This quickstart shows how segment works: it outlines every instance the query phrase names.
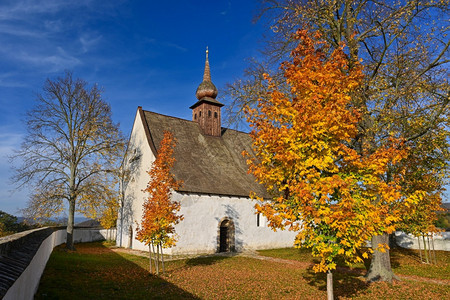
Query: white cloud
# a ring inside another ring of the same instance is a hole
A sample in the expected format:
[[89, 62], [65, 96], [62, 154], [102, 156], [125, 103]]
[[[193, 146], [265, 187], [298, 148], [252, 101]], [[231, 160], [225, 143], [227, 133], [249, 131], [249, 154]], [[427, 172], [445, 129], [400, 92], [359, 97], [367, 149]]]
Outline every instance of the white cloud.
[[153, 38], [145, 39], [148, 40], [146, 41], [154, 45], [161, 46], [167, 48], [171, 48], [176, 49], [182, 52], [184, 52], [188, 51], [188, 49], [179, 45], [178, 44], [166, 41], [160, 41]]
[[12, 166], [9, 161], [8, 157], [14, 154], [15, 151], [19, 149], [23, 139], [23, 134], [14, 131], [14, 129], [10, 126], [0, 126], [0, 178], [3, 180], [0, 180], [0, 210], [5, 211], [11, 214], [15, 215], [20, 208], [24, 208], [27, 202], [29, 191], [27, 187], [18, 188], [18, 187], [11, 183], [10, 179], [13, 173]]
[[[90, 52], [94, 49], [104, 46], [105, 40], [103, 36], [95, 31], [89, 31], [90, 21], [115, 16], [117, 5], [121, 5], [121, 0], [114, 1], [113, 3], [95, 0], [0, 0], [0, 49], [0, 64], [12, 66], [15, 71], [45, 74], [74, 68], [85, 63], [82, 59], [92, 59], [92, 57], [82, 55]], [[0, 86], [11, 87], [14, 83], [0, 79]]]
[[82, 52], [85, 53], [89, 51], [98, 44], [102, 39], [102, 35], [92, 36], [88, 34], [83, 34], [79, 39], [80, 42], [82, 46]]
[[18, 149], [19, 149], [23, 138], [23, 134], [11, 131], [11, 128], [7, 126], [2, 126], [0, 129], [0, 165], [6, 165], [8, 160], [7, 157], [13, 154]]
[[226, 16], [230, 11], [231, 9], [231, 3], [232, 2], [228, 1], [227, 6], [228, 7], [224, 10], [220, 12], [220, 15]]
[[47, 31], [52, 32], [60, 32], [64, 30], [64, 25], [62, 20], [60, 19], [56, 19], [58, 20], [45, 20], [44, 23], [44, 27]]
[[0, 33], [11, 36], [17, 38], [21, 37], [22, 38], [41, 38], [45, 37], [45, 33], [41, 31], [31, 27], [18, 26], [14, 26], [9, 24], [1, 24], [0, 22]]
[[[29, 85], [25, 83], [24, 80], [18, 80], [17, 78], [21, 78], [21, 74], [12, 72], [8, 72], [4, 73], [0, 73], [0, 87], [17, 88], [29, 87], [27, 86]], [[0, 129], [1, 131], [1, 126]]]
[[0, 87], [13, 88], [25, 88], [29, 86], [23, 82], [21, 82], [13, 80], [9, 80], [0, 78]]
[[79, 0], [75, 1], [59, 0], [21, 0], [16, 1], [11, 1], [0, 4], [0, 20], [23, 20], [27, 19], [30, 15], [47, 14], [54, 14], [59, 12], [65, 10], [71, 9], [75, 7], [81, 7], [86, 6], [92, 3], [92, 0]]
[[46, 72], [55, 72], [64, 70], [72, 68], [78, 65], [82, 62], [76, 57], [72, 55], [59, 46], [57, 46], [56, 49], [51, 52], [49, 51], [46, 53], [27, 52], [23, 50], [19, 52], [15, 53], [8, 53], [12, 58], [26, 64], [32, 65], [34, 67], [39, 67], [46, 70]]

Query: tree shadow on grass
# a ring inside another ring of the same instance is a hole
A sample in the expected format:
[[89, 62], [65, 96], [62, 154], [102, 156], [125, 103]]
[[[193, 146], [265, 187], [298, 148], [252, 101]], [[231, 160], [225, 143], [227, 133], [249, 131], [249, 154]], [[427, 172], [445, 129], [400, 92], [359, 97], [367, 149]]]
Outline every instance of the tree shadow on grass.
[[[337, 300], [340, 297], [348, 298], [354, 296], [358, 293], [367, 289], [369, 285], [361, 275], [359, 271], [351, 271], [350, 269], [338, 268], [338, 270], [333, 270], [333, 284], [334, 296]], [[322, 291], [327, 291], [327, 282], [326, 273], [321, 272], [316, 274], [310, 266], [307, 271], [303, 277], [304, 277], [308, 284]]]
[[[402, 265], [401, 264], [405, 262], [405, 257], [413, 261], [420, 262], [421, 262], [420, 254], [419, 254], [418, 250], [406, 249], [398, 247], [391, 251], [390, 250], [391, 266], [393, 268], [398, 268]], [[422, 255], [424, 255], [423, 252]]]
[[161, 277], [148, 273], [148, 258], [128, 255], [121, 255], [104, 246], [100, 243], [77, 244], [77, 252], [67, 252], [58, 247], [53, 252], [48, 262], [34, 299], [149, 299], [199, 299], [199, 298]]
[[211, 265], [212, 265], [237, 255], [237, 253], [235, 252], [230, 252], [226, 253], [216, 254], [201, 256], [197, 257], [186, 260], [186, 265], [190, 266]]

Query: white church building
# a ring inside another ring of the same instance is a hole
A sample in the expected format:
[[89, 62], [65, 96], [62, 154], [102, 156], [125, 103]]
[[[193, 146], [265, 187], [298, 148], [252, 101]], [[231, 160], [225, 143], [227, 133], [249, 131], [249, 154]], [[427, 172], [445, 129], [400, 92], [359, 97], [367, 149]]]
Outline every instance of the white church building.
[[143, 204], [148, 195], [144, 191], [150, 178], [147, 173], [156, 157], [165, 130], [172, 132], [177, 142], [174, 150], [175, 164], [172, 171], [176, 179], [183, 181], [182, 187], [172, 193], [172, 198], [181, 204], [180, 212], [185, 218], [174, 227], [179, 238], [175, 246], [164, 251], [169, 254], [186, 254], [240, 251], [248, 249], [267, 249], [293, 246], [295, 233], [288, 231], [274, 231], [268, 226], [265, 217], [256, 213], [254, 206], [256, 202], [248, 197], [251, 191], [267, 197], [264, 187], [255, 182], [254, 176], [247, 173], [246, 159], [242, 155], [243, 150], [253, 153], [249, 134], [227, 128], [221, 127], [221, 107], [224, 105], [215, 99], [218, 92], [211, 79], [207, 53], [203, 80], [196, 92], [198, 101], [190, 107], [192, 111], [192, 121], [159, 114], [138, 107], [127, 150], [122, 167], [129, 171], [130, 177], [122, 187], [123, 198], [117, 223], [117, 242], [118, 246], [142, 250], [148, 250], [147, 246], [135, 239], [137, 226], [141, 221], [143, 210]]

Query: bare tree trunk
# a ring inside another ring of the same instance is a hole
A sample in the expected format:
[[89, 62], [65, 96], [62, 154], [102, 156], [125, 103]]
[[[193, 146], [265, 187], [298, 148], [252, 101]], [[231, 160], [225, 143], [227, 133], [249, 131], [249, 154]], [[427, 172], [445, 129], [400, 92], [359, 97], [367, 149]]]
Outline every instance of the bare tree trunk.
[[165, 266], [164, 261], [163, 250], [161, 242], [160, 244], [161, 252], [162, 266], [163, 276], [165, 273]]
[[397, 279], [393, 273], [391, 266], [389, 250], [387, 249], [383, 252], [378, 249], [380, 244], [385, 244], [387, 245], [389, 241], [389, 237], [387, 233], [382, 234], [384, 235], [377, 235], [372, 237], [372, 247], [374, 252], [372, 258], [371, 264], [368, 272], [365, 279], [369, 282], [380, 281], [386, 281], [391, 283], [393, 279]]
[[[157, 248], [156, 255], [155, 263], [156, 269], [156, 275], [159, 275], [159, 250], [157, 245], [156, 250]], [[152, 242], [152, 246], [154, 250], [154, 245]]]
[[151, 244], [147, 245], [149, 246], [149, 272], [152, 273], [152, 257]]
[[423, 261], [421, 247], [420, 242], [420, 238], [418, 235], [417, 240], [418, 238], [418, 242], [419, 252], [421, 264]]
[[425, 260], [428, 265], [429, 263], [429, 262], [427, 250], [425, 238], [425, 235], [422, 235], [423, 242], [424, 246], [424, 250]]
[[436, 253], [434, 241], [434, 233], [432, 233], [431, 237], [432, 241], [433, 253], [434, 262], [437, 266]]
[[328, 269], [327, 276], [327, 300], [332, 300], [334, 299], [333, 288], [333, 279], [332, 272], [329, 270]]
[[67, 227], [67, 229], [66, 248], [70, 250], [75, 250], [74, 245], [73, 235], [74, 229], [74, 223], [75, 203], [75, 199], [71, 199], [69, 202], [69, 211]]
[[159, 267], [156, 255], [156, 251], [155, 250], [153, 242], [151, 245], [152, 245], [152, 251], [154, 255], [154, 260], [156, 273], [158, 276], [159, 272]]
[[[428, 233], [427, 237], [428, 243], [428, 247], [430, 255], [430, 263], [433, 264], [433, 260], [436, 265], [436, 254], [434, 250], [434, 243], [430, 242], [430, 235], [431, 237], [431, 241], [433, 241], [433, 233]], [[433, 249], [430, 248], [433, 247]], [[433, 258], [434, 256], [434, 260]]]
[[[119, 247], [122, 247], [122, 243], [123, 229], [123, 199], [122, 201], [122, 205], [120, 207], [120, 233], [119, 242]], [[119, 230], [116, 234], [119, 235]]]

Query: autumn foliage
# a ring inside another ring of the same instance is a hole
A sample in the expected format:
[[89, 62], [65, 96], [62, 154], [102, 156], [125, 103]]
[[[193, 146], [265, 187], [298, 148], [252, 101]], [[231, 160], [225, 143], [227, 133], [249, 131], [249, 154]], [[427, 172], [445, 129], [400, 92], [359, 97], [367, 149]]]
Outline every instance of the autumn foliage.
[[149, 195], [143, 206], [143, 210], [142, 223], [138, 225], [136, 238], [147, 245], [151, 244], [160, 245], [165, 248], [174, 246], [176, 242], [175, 230], [174, 225], [178, 224], [184, 217], [176, 214], [180, 209], [180, 203], [171, 200], [171, 195], [172, 191], [181, 185], [181, 181], [176, 181], [171, 171], [171, 169], [175, 161], [173, 154], [175, 144], [175, 140], [172, 134], [166, 131], [160, 145], [158, 154], [149, 172], [150, 180], [148, 185], [145, 190]]
[[[316, 33], [312, 34], [305, 30], [299, 30], [296, 35], [299, 44], [291, 54], [292, 60], [281, 64], [288, 90], [281, 91], [269, 75], [265, 75], [269, 91], [266, 97], [259, 98], [256, 109], [247, 108], [246, 113], [252, 128], [251, 135], [256, 156], [248, 159], [249, 170], [274, 196], [270, 201], [253, 195], [260, 202], [255, 207], [265, 215], [273, 228], [287, 228], [298, 232], [295, 245], [311, 247], [314, 255], [320, 258], [320, 263], [314, 267], [315, 272], [335, 269], [337, 256], [341, 256], [350, 264], [368, 257], [368, 253], [360, 250], [372, 236], [393, 232], [404, 211], [396, 206], [398, 202], [413, 204], [420, 200], [424, 193], [420, 191], [414, 191], [407, 196], [402, 193], [401, 176], [393, 176], [387, 181], [385, 177], [390, 168], [399, 164], [409, 153], [402, 139], [393, 136], [388, 138], [375, 149], [364, 144], [360, 149], [355, 149], [354, 142], [359, 133], [358, 126], [364, 115], [358, 104], [358, 90], [363, 79], [362, 67], [356, 62], [350, 69], [344, 45], [331, 52], [328, 44]], [[388, 246], [379, 244], [379, 249]]]

